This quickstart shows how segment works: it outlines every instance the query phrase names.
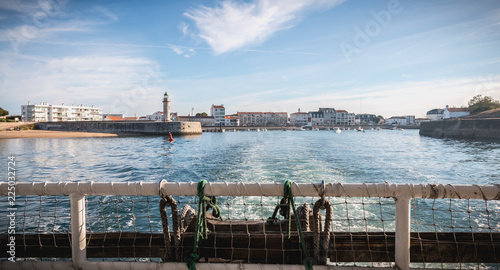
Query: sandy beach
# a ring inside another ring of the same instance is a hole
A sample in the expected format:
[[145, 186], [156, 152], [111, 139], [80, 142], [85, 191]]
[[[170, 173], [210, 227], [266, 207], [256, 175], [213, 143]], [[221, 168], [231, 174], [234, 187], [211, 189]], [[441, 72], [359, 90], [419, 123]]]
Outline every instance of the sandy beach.
[[102, 133], [84, 132], [80, 132], [58, 131], [36, 130], [18, 130], [20, 131], [15, 130], [11, 131], [9, 130], [0, 131], [0, 139], [9, 139], [32, 138], [66, 138], [89, 137], [114, 137], [130, 135], [131, 134], [124, 134]]

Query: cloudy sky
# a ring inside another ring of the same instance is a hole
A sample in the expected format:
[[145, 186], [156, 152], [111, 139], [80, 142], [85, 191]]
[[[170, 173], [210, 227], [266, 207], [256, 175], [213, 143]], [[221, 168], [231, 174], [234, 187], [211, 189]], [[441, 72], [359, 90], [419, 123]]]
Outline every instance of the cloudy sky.
[[500, 99], [500, 0], [491, 1], [329, 0], [240, 0], [206, 1], [197, 0], [175, 1], [106, 1], [46, 0], [33, 1], [1, 0], [0, 8], [0, 107], [18, 115], [22, 104], [43, 102], [92, 105], [102, 108], [103, 113], [123, 113], [128, 116], [149, 114], [162, 109], [162, 95], [167, 90], [172, 99], [172, 111], [185, 115], [195, 112], [208, 112], [212, 104], [225, 104], [227, 114], [239, 111], [312, 111], [324, 106], [359, 113], [371, 113], [388, 117], [396, 115], [415, 115], [422, 118], [427, 110], [446, 106], [465, 106], [476, 93]]

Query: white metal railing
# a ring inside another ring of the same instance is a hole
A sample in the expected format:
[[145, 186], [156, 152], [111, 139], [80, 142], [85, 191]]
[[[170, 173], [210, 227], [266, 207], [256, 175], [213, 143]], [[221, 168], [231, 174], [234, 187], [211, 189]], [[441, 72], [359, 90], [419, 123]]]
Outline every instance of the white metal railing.
[[[37, 195], [41, 196], [58, 195], [70, 196], [71, 207], [72, 255], [72, 262], [18, 262], [14, 263], [7, 261], [0, 262], [0, 268], [7, 269], [107, 269], [111, 268], [124, 269], [188, 269], [184, 263], [129, 262], [93, 261], [88, 261], [86, 255], [86, 244], [85, 196], [97, 195], [150, 196], [160, 195], [185, 196], [197, 196], [197, 183], [190, 183], [168, 182], [164, 180], [159, 183], [129, 182], [65, 182], [17, 183], [15, 190], [16, 195]], [[330, 183], [322, 185], [292, 183], [292, 192], [295, 197], [312, 197], [319, 196], [319, 188], [327, 197], [359, 197], [392, 198], [396, 201], [395, 256], [395, 268], [405, 270], [410, 269], [410, 201], [415, 198], [444, 199], [469, 199], [500, 200], [500, 185], [456, 185], [410, 184], [352, 184]], [[212, 196], [283, 196], [283, 184], [277, 183], [236, 183], [208, 183], [205, 187], [205, 195]], [[304, 269], [299, 265], [274, 265], [201, 263], [195, 266], [199, 269]], [[0, 196], [8, 196], [8, 183], [0, 181]], [[333, 266], [314, 266], [315, 269], [329, 269]], [[356, 267], [343, 267], [335, 266], [335, 269], [353, 269]], [[376, 269], [393, 269], [376, 267]]]

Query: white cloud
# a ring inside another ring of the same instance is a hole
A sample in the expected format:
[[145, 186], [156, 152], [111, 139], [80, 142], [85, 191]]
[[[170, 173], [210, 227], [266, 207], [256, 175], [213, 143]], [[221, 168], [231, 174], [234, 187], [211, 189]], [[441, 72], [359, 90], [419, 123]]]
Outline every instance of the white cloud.
[[21, 13], [31, 13], [41, 8], [41, 5], [37, 4], [33, 2], [24, 1], [6, 0], [2, 0], [4, 1], [0, 1], [0, 9], [10, 10], [15, 11]]
[[35, 103], [41, 102], [75, 104], [95, 105], [107, 112], [121, 112], [128, 115], [153, 113], [151, 104], [157, 104], [161, 108], [160, 98], [163, 86], [163, 75], [155, 62], [145, 58], [120, 55], [93, 55], [43, 59], [39, 58], [23, 57], [3, 54], [2, 58], [7, 60], [0, 65], [0, 74], [4, 75], [3, 80], [0, 84], [0, 89], [12, 89], [16, 91], [7, 91], [3, 97], [13, 103], [24, 104], [28, 101]]
[[182, 21], [180, 25], [179, 23], [178, 29], [183, 33], [183, 37], [189, 34], [189, 32], [190, 34], [189, 25], [183, 22]]
[[0, 30], [0, 42], [10, 41], [11, 49], [17, 52], [20, 45], [32, 42], [52, 42], [57, 41], [61, 34], [70, 33], [95, 31], [96, 27], [100, 25], [119, 20], [117, 16], [107, 9], [101, 6], [95, 6], [90, 9], [77, 14], [71, 14], [71, 16], [65, 13], [65, 9], [66, 1], [38, 1], [38, 3], [34, 3], [23, 1], [0, 1], [0, 9], [10, 10], [18, 12], [24, 23], [19, 23], [4, 29]]
[[189, 48], [173, 45], [169, 44], [169, 46], [174, 52], [175, 53], [179, 55], [183, 55], [186, 58], [190, 58], [190, 57], [195, 55], [196, 53], [196, 52], [193, 48]]
[[35, 25], [27, 24], [16, 26], [12, 28], [0, 31], [0, 42], [10, 42], [10, 48], [14, 51], [18, 51], [20, 46], [27, 43], [45, 41], [52, 42], [57, 39], [57, 35], [64, 33], [87, 32], [93, 31], [94, 25], [97, 23], [88, 21], [55, 21], [45, 24]]
[[233, 50], [252, 45], [260, 44], [269, 38], [275, 32], [293, 27], [298, 21], [302, 13], [310, 9], [327, 8], [340, 4], [344, 0], [306, 0], [302, 1], [290, 0], [277, 1], [271, 0], [258, 0], [252, 3], [236, 2], [230, 0], [226, 0], [216, 7], [210, 7], [202, 6], [191, 10], [183, 14], [194, 21], [199, 31], [199, 37], [207, 42], [212, 48], [216, 54], [222, 54]]
[[[289, 113], [296, 112], [298, 107], [305, 111], [316, 110], [320, 107], [333, 107], [337, 109], [343, 109], [356, 113], [372, 113], [386, 117], [398, 115], [413, 115], [424, 118], [427, 111], [434, 108], [443, 108], [447, 105], [460, 107], [467, 106], [467, 102], [475, 95], [479, 94], [491, 96], [495, 99], [500, 99], [500, 74], [493, 74], [483, 77], [453, 77], [423, 80], [418, 76], [401, 81], [397, 80], [392, 82], [367, 85], [348, 78], [336, 80], [330, 83], [318, 82], [314, 80], [304, 81], [296, 74], [302, 74], [305, 78], [316, 71], [311, 65], [307, 67], [301, 66], [283, 70], [213, 78], [189, 78], [170, 80], [168, 85], [179, 91], [183, 89], [189, 89], [182, 98], [191, 102], [183, 104], [184, 110], [179, 111], [180, 114], [188, 114], [187, 109], [194, 105], [199, 111], [208, 109], [213, 102], [225, 104], [227, 113], [234, 113], [238, 111], [285, 111]], [[285, 76], [289, 80], [284, 82]]]
[[102, 6], [95, 6], [93, 9], [97, 12], [112, 20], [113, 21], [117, 21], [119, 20], [118, 16], [109, 10]]
[[183, 54], [183, 51], [180, 47], [172, 45], [171, 47], [173, 51], [177, 54]]

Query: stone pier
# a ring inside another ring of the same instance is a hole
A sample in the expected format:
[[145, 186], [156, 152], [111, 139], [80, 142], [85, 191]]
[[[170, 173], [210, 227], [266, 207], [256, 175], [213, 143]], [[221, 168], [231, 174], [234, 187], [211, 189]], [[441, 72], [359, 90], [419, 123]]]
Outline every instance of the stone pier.
[[428, 136], [438, 138], [450, 138], [473, 139], [483, 139], [500, 140], [500, 118], [479, 119], [481, 118], [471, 119], [464, 118], [462, 119], [451, 119], [426, 122], [422, 122], [420, 128], [420, 135]]
[[45, 130], [72, 131], [92, 132], [111, 133], [134, 133], [148, 135], [167, 135], [171, 133], [174, 135], [187, 135], [202, 134], [201, 123], [197, 122], [178, 122], [174, 121], [166, 122], [140, 121], [80, 121], [78, 122], [47, 122], [37, 123], [38, 128]]

